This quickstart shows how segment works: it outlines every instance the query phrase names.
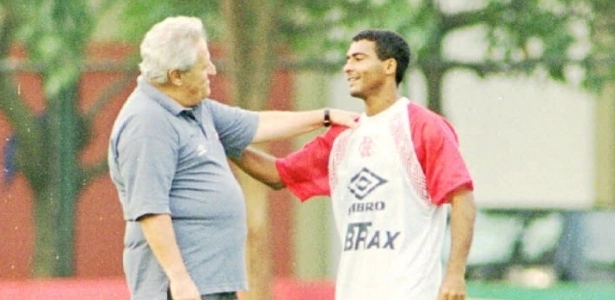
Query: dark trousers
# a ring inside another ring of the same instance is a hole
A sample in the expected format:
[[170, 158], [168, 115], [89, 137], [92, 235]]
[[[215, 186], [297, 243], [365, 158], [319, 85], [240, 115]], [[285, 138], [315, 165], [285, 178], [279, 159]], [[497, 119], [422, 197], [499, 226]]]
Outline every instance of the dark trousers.
[[[201, 300], [238, 300], [238, 298], [236, 292], [226, 292], [224, 293], [218, 293], [214, 294], [204, 295], [201, 296]], [[169, 291], [168, 294], [167, 298], [168, 300], [172, 300], [170, 293]]]

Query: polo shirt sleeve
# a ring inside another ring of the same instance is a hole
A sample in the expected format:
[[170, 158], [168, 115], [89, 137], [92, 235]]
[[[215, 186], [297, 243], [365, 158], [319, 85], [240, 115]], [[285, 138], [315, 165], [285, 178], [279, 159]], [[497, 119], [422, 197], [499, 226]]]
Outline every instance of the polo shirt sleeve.
[[227, 155], [234, 158], [239, 158], [242, 152], [252, 141], [257, 129], [258, 121], [258, 114], [255, 112], [223, 104], [213, 100], [205, 100], [209, 116], [213, 120], [216, 131]]
[[281, 179], [289, 190], [303, 202], [314, 196], [326, 196], [330, 195], [330, 191], [328, 171], [328, 166], [329, 158], [332, 146], [335, 139], [341, 132], [347, 129], [346, 127], [334, 125], [328, 131], [309, 142], [301, 149], [288, 155], [287, 157], [276, 159], [276, 167]]
[[170, 214], [169, 196], [174, 174], [176, 170], [177, 152], [174, 146], [174, 140], [165, 140], [165, 134], [157, 130], [157, 136], [138, 132], [153, 124], [146, 122], [131, 127], [135, 132], [121, 134], [117, 147], [119, 154], [117, 160], [119, 171], [123, 179], [124, 188], [127, 196], [124, 205], [125, 220], [134, 221], [147, 214]]
[[452, 125], [445, 119], [437, 114], [415, 104], [410, 104], [408, 108], [411, 122], [411, 133], [417, 157], [425, 174], [427, 185], [427, 189], [433, 203], [439, 205], [446, 203], [449, 199], [447, 198], [454, 192], [463, 188], [473, 190], [473, 183], [469, 171], [459, 150], [457, 135]]

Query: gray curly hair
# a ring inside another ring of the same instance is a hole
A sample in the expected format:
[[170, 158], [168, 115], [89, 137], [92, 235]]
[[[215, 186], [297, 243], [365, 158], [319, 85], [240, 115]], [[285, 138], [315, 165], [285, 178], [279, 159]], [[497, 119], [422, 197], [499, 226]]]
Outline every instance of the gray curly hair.
[[174, 17], [169, 17], [154, 25], [146, 34], [140, 46], [140, 52], [142, 60], [139, 66], [140, 71], [143, 77], [148, 81], [161, 84], [167, 82], [168, 78], [168, 71], [174, 69], [182, 71], [188, 71], [197, 61], [198, 56], [197, 47], [199, 41], [206, 38], [206, 33], [202, 21], [195, 17], [178, 16]]

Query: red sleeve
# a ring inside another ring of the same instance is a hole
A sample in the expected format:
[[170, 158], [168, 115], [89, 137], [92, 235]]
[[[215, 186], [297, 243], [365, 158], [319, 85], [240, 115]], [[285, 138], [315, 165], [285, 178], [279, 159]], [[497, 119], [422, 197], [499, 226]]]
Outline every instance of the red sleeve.
[[435, 113], [427, 109], [413, 103], [408, 106], [408, 111], [411, 123], [410, 125], [412, 138], [418, 160], [425, 174], [427, 187], [428, 192], [434, 204], [440, 205], [447, 202], [450, 194], [462, 188], [473, 190], [473, 183], [468, 169], [458, 148], [458, 141], [457, 136], [453, 127], [447, 120]]
[[276, 160], [276, 167], [282, 180], [290, 191], [302, 201], [304, 201], [312, 197], [330, 195], [330, 191], [328, 173], [328, 164], [330, 152], [335, 138], [343, 131], [348, 128], [334, 125], [326, 132], [306, 144], [303, 148], [284, 157]]

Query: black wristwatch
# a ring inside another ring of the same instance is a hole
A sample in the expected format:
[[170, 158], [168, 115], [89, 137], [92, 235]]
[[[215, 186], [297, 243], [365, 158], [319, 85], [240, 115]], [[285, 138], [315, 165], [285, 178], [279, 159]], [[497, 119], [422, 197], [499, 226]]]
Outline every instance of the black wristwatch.
[[324, 127], [329, 127], [331, 124], [330, 116], [330, 112], [329, 109], [324, 109], [324, 118], [323, 123]]

